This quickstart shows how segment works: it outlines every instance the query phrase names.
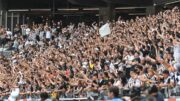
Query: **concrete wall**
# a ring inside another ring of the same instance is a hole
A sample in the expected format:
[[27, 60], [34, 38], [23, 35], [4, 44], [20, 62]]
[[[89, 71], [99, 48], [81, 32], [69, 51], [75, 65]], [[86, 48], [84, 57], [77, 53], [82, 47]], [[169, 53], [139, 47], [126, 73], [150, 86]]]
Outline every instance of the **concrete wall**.
[[109, 20], [112, 21], [115, 17], [115, 11], [113, 6], [111, 5], [106, 6], [108, 7], [104, 7], [100, 8], [99, 13], [99, 18], [100, 16], [99, 20], [101, 21], [104, 21], [105, 22]]
[[7, 12], [6, 8], [7, 6], [6, 5], [6, 1], [8, 0], [0, 0], [0, 25], [5, 25], [6, 19], [6, 10]]
[[146, 15], [149, 16], [147, 15], [151, 15], [155, 14], [155, 9], [156, 11], [155, 6], [148, 6], [146, 9]]
[[0, 0], [0, 25], [2, 25], [2, 0]]

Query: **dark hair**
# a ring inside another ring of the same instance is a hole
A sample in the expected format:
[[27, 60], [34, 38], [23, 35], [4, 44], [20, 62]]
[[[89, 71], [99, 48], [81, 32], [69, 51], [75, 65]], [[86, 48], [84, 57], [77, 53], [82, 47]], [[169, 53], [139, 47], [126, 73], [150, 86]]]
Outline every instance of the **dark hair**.
[[143, 66], [139, 65], [134, 65], [135, 68], [137, 68], [142, 71], [143, 70]]
[[164, 70], [163, 73], [164, 74], [168, 74], [169, 76], [169, 71], [168, 70]]
[[132, 69], [131, 70], [131, 71], [138, 75], [139, 75], [139, 73], [138, 69], [134, 68]]
[[40, 95], [40, 96], [42, 100], [43, 101], [47, 99], [48, 99], [49, 95], [47, 93], [43, 93], [41, 94]]
[[121, 79], [121, 83], [123, 84], [124, 87], [126, 85], [127, 81], [125, 73], [121, 72], [123, 71], [118, 71], [118, 78]]
[[109, 78], [109, 76], [108, 72], [104, 72], [105, 77]]
[[114, 97], [117, 98], [119, 97], [119, 88], [117, 86], [113, 86], [109, 88], [109, 92], [113, 93]]
[[149, 94], [156, 93], [158, 92], [158, 89], [156, 85], [153, 85], [153, 86], [149, 88]]
[[143, 99], [139, 96], [135, 96], [137, 97], [132, 98], [132, 101], [141, 101]]
[[138, 96], [142, 95], [141, 94], [141, 88], [137, 87], [133, 87], [131, 90], [131, 98]]

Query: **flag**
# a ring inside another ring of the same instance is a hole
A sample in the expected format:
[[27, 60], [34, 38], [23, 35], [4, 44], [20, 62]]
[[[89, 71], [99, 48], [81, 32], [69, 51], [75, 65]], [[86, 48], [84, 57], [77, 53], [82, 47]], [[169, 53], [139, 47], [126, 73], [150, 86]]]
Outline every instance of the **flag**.
[[110, 34], [111, 32], [110, 28], [108, 23], [106, 23], [106, 24], [102, 26], [99, 30], [100, 36], [103, 37]]

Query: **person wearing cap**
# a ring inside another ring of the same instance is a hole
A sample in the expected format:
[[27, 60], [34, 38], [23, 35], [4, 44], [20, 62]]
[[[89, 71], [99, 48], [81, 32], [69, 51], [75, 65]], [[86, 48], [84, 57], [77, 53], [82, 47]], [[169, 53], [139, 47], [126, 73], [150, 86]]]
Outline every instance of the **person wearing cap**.
[[108, 96], [110, 100], [111, 98], [111, 101], [123, 101], [123, 100], [119, 98], [119, 88], [115, 86], [113, 86], [109, 88]]

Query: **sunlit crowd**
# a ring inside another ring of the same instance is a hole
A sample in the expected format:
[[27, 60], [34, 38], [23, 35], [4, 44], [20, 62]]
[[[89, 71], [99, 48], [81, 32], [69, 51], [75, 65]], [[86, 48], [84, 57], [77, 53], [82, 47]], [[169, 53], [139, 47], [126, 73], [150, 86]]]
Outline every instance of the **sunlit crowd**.
[[97, 22], [93, 22], [90, 26], [84, 22], [76, 24], [71, 23], [66, 26], [62, 26], [63, 21], [53, 21], [49, 23], [39, 23], [25, 24], [21, 25], [17, 24], [12, 32], [2, 26], [0, 28], [0, 47], [8, 51], [12, 51], [12, 56], [8, 57], [1, 55], [0, 58], [0, 95], [3, 96], [10, 94], [13, 87], [19, 87], [20, 91], [20, 94], [28, 94], [36, 92], [44, 92], [55, 91], [59, 94], [63, 94], [67, 97], [72, 97], [71, 93], [75, 93], [79, 97], [86, 97], [85, 93], [90, 92], [97, 93], [104, 96], [99, 97], [99, 100], [105, 100], [107, 95], [105, 93], [109, 88], [114, 86], [123, 91], [123, 95], [119, 97], [125, 100], [127, 95], [129, 97], [134, 101], [141, 101], [139, 99], [143, 99], [142, 95], [146, 95], [154, 97], [154, 101], [163, 101], [164, 98], [178, 95], [180, 91], [179, 85], [180, 85], [180, 10], [176, 7], [171, 10], [167, 10], [154, 15], [143, 17], [137, 17], [136, 19], [124, 20], [120, 17], [115, 21], [103, 22], [110, 24], [111, 34], [104, 37], [101, 37], [99, 33], [99, 29], [102, 25]]

